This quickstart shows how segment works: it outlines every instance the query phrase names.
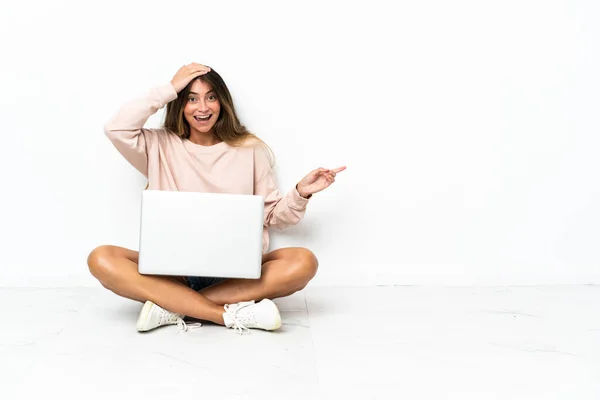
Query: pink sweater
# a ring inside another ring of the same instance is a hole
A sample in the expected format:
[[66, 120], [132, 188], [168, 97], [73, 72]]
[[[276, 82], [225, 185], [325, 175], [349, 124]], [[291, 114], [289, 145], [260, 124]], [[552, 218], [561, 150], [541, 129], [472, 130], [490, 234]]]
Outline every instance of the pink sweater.
[[267, 252], [269, 245], [268, 227], [281, 229], [297, 223], [304, 216], [308, 200], [300, 196], [295, 188], [284, 196], [280, 194], [266, 151], [262, 146], [232, 147], [224, 142], [211, 146], [198, 145], [180, 137], [164, 129], [147, 129], [143, 127], [149, 117], [177, 97], [176, 89], [169, 83], [151, 90], [145, 97], [133, 100], [123, 105], [114, 117], [107, 122], [104, 128], [107, 136], [125, 159], [148, 179], [150, 189], [159, 190], [246, 194], [262, 195], [264, 199], [263, 253]]

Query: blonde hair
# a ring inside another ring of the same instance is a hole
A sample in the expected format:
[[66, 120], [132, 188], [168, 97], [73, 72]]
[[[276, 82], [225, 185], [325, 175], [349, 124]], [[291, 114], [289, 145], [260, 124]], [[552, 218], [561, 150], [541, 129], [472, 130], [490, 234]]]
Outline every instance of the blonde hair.
[[215, 93], [220, 104], [221, 108], [217, 121], [213, 127], [213, 131], [218, 138], [233, 147], [241, 147], [252, 146], [259, 144], [263, 146], [267, 152], [271, 165], [274, 166], [274, 156], [272, 151], [268, 145], [255, 135], [247, 130], [245, 126], [241, 123], [236, 113], [232, 97], [228, 88], [221, 76], [212, 68], [209, 72], [194, 79], [182, 90], [178, 94], [176, 99], [168, 103], [163, 127], [169, 131], [185, 139], [189, 139], [190, 135], [190, 128], [188, 123], [184, 116], [184, 111], [191, 88], [195, 80], [199, 80], [208, 84]]

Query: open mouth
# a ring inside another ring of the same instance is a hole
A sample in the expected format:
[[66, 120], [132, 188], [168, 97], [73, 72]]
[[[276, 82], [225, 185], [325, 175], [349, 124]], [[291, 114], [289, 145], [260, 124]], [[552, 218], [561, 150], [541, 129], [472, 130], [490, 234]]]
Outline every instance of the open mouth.
[[195, 119], [199, 122], [205, 122], [209, 120], [212, 116], [212, 114], [205, 116], [194, 116]]

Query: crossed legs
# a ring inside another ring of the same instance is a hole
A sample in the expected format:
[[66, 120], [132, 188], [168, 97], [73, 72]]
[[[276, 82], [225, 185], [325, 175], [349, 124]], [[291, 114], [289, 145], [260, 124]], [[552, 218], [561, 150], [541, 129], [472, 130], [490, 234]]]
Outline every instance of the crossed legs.
[[316, 257], [310, 250], [302, 248], [287, 248], [279, 249], [263, 255], [261, 279], [229, 279], [197, 292], [187, 286], [182, 277], [142, 275], [137, 272], [138, 252], [121, 247], [106, 245], [95, 248], [90, 254], [87, 261], [91, 273], [106, 288], [123, 297], [142, 302], [149, 300], [171, 312], [224, 325], [223, 316], [223, 305], [252, 300], [260, 301], [265, 298], [272, 299], [290, 295], [306, 286], [316, 273], [318, 265]]

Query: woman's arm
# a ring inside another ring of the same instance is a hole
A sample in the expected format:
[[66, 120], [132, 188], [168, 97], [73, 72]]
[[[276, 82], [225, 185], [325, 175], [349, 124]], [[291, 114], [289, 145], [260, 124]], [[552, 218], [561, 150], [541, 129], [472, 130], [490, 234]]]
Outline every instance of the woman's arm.
[[261, 145], [255, 145], [254, 150], [255, 185], [254, 194], [264, 196], [264, 222], [265, 226], [279, 229], [283, 229], [289, 226], [297, 224], [305, 214], [307, 205], [309, 200], [301, 196], [295, 187], [283, 197], [281, 194], [277, 185], [274, 172], [271, 167], [269, 161], [266, 151]]
[[104, 129], [105, 133], [116, 148], [130, 164], [147, 177], [147, 143], [150, 139], [150, 135], [156, 132], [142, 127], [151, 115], [155, 114], [158, 110], [177, 97], [177, 93], [171, 83], [168, 83], [159, 87], [151, 89], [146, 96], [132, 100], [124, 104], [112, 118], [105, 124]]

